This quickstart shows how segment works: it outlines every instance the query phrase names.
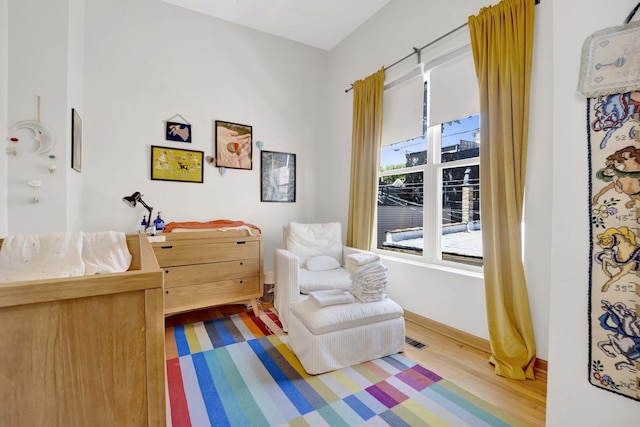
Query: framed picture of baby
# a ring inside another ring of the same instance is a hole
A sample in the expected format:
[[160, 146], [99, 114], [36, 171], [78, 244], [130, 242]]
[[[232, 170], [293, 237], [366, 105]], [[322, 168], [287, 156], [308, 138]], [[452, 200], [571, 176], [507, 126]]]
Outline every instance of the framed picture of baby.
[[216, 120], [214, 132], [215, 138], [215, 148], [216, 166], [220, 168], [244, 169], [251, 170], [253, 165], [252, 152], [252, 126]]

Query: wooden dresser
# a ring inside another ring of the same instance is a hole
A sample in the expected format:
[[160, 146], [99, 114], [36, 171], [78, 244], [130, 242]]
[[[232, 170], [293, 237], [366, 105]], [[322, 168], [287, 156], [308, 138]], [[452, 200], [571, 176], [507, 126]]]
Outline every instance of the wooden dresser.
[[164, 273], [164, 312], [165, 316], [217, 305], [241, 302], [251, 303], [254, 314], [258, 315], [257, 299], [263, 295], [263, 243], [261, 235], [253, 236], [246, 230], [173, 232], [164, 234], [165, 242], [153, 242], [152, 246], [159, 265]]

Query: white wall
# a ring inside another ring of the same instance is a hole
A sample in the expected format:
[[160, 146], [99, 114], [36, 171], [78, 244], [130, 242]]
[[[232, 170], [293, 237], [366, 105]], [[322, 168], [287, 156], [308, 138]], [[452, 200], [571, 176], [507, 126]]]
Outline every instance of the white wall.
[[83, 174], [71, 169], [71, 144], [70, 140], [72, 133], [72, 108], [77, 110], [82, 118], [83, 113], [84, 83], [84, 30], [85, 0], [69, 0], [68, 21], [69, 21], [67, 39], [68, 50], [67, 65], [67, 106], [66, 133], [68, 137], [65, 142], [67, 149], [65, 158], [60, 160], [59, 166], [66, 175], [67, 212], [66, 217], [66, 230], [83, 230], [84, 222], [82, 214], [83, 198]]
[[[135, 231], [146, 209], [127, 207], [120, 198], [135, 191], [143, 192], [145, 201], [163, 214], [165, 221], [204, 221], [216, 219], [244, 220], [262, 228], [265, 241], [265, 269], [273, 269], [273, 248], [281, 243], [281, 226], [291, 220], [308, 221], [315, 216], [316, 153], [322, 152], [327, 133], [327, 52], [179, 8], [156, 0], [55, 0], [2, 0], [10, 2], [11, 42], [8, 57], [10, 95], [8, 123], [35, 117], [35, 93], [42, 96], [42, 120], [53, 128], [59, 140], [55, 149], [58, 173], [49, 177], [40, 172], [47, 156], [29, 153], [11, 161], [6, 185], [0, 179], [0, 188], [9, 190], [7, 234], [79, 229]], [[204, 165], [204, 184], [150, 180], [150, 145], [156, 145], [204, 151], [205, 156], [214, 155], [212, 128], [215, 119], [253, 125], [254, 141], [263, 140], [265, 150], [297, 153], [297, 203], [260, 203], [260, 152], [254, 144], [253, 170], [227, 170], [223, 177], [215, 167]], [[70, 169], [71, 107], [79, 110], [83, 123], [83, 173]], [[164, 141], [164, 121], [179, 112], [192, 124], [193, 140], [191, 144]], [[42, 179], [39, 205], [30, 204], [33, 190], [25, 184], [32, 179]], [[39, 27], [48, 31], [33, 31]]]
[[[8, 0], [0, 0], [0, 129], [0, 133], [2, 141], [7, 141], [8, 135], [7, 131], [8, 125], [7, 121], [8, 103]], [[8, 166], [6, 152], [6, 147], [10, 144], [8, 142], [2, 145], [0, 152], [0, 236], [6, 236], [8, 228], [7, 186], [8, 178]]]
[[[337, 172], [326, 177], [329, 182], [321, 196], [325, 201], [337, 199], [330, 189], [339, 188], [339, 183], [349, 179], [350, 151], [342, 156], [338, 154], [350, 145], [352, 93], [345, 94], [344, 90], [354, 81], [366, 77], [384, 65], [392, 64], [412, 51], [412, 47], [421, 47], [467, 22], [469, 16], [478, 13], [480, 8], [490, 2], [470, 2], [462, 0], [439, 2], [435, 10], [432, 2], [417, 0], [393, 0], [330, 52], [329, 83], [331, 145], [326, 157], [341, 160]], [[525, 265], [536, 339], [538, 357], [546, 360], [548, 355], [549, 252], [547, 244], [550, 232], [550, 211], [547, 201], [552, 182], [547, 170], [551, 159], [551, 128], [541, 124], [549, 121], [548, 105], [550, 94], [549, 86], [541, 85], [532, 91], [530, 144], [528, 158], [526, 207]], [[407, 310], [483, 338], [488, 339], [488, 329], [484, 304], [484, 289], [481, 275], [466, 273], [385, 257], [391, 280], [388, 293]], [[532, 78], [533, 85], [550, 76], [550, 58], [545, 52], [551, 41], [547, 32], [537, 30], [534, 55], [536, 60]], [[342, 192], [335, 207], [323, 202], [318, 206], [328, 206], [320, 213], [324, 217], [338, 216], [341, 221], [346, 222], [348, 206], [348, 192]], [[550, 9], [549, 3], [537, 6], [536, 12], [542, 15], [536, 23], [536, 30], [551, 23], [542, 9]], [[414, 64], [418, 61], [415, 56], [404, 62]], [[421, 59], [428, 59], [426, 50]]]
[[[552, 197], [548, 203], [553, 209], [553, 228], [549, 245], [551, 252], [551, 271], [549, 357], [547, 420], [549, 426], [583, 425], [588, 426], [610, 425], [630, 427], [639, 425], [640, 403], [591, 386], [588, 381], [589, 333], [587, 315], [588, 299], [589, 231], [588, 171], [586, 121], [586, 99], [576, 92], [582, 44], [587, 37], [598, 30], [622, 24], [627, 15], [638, 2], [634, 0], [625, 0], [604, 4], [596, 0], [552, 2], [554, 20], [552, 28], [554, 44], [548, 54], [553, 56], [552, 103], [549, 107], [553, 112], [553, 156], [552, 171], [554, 184]], [[640, 19], [638, 14], [633, 21]]]
[[[146, 202], [162, 213], [165, 221], [206, 221], [216, 219], [242, 220], [262, 227], [265, 240], [265, 269], [273, 268], [273, 247], [281, 243], [282, 225], [291, 220], [303, 221], [313, 217], [316, 204], [314, 186], [317, 171], [315, 155], [326, 139], [326, 82], [327, 52], [252, 30], [155, 0], [86, 0], [84, 131], [84, 220], [86, 229], [106, 229], [134, 231], [146, 212], [142, 207], [133, 210], [122, 203], [121, 198], [136, 191], [143, 193]], [[264, 150], [295, 153], [297, 157], [297, 203], [260, 203], [260, 153], [254, 143], [253, 170], [227, 169], [223, 176], [212, 165], [204, 164], [204, 184], [150, 180], [150, 145], [156, 145], [204, 151], [206, 157], [214, 155], [213, 120], [224, 120], [253, 126], [254, 141], [264, 141]], [[178, 113], [192, 124], [192, 144], [164, 141], [164, 121]]]
[[[69, 118], [67, 90], [68, 56], [69, 4], [67, 0], [46, 1], [38, 0], [9, 0], [8, 27], [9, 35], [8, 58], [8, 115], [9, 137], [17, 137], [20, 141], [14, 145], [20, 150], [20, 156], [8, 158], [7, 198], [8, 214], [8, 231], [12, 233], [28, 233], [67, 229], [67, 204], [65, 160], [68, 152], [68, 142], [67, 123]], [[34, 140], [34, 133], [27, 129], [11, 130], [17, 121], [38, 119], [38, 95], [40, 99], [40, 120], [52, 130], [56, 138], [54, 149], [46, 153], [36, 155], [37, 144]], [[37, 190], [26, 185], [31, 180], [42, 181], [42, 186]], [[57, 166], [57, 172], [51, 175], [47, 169], [52, 164]], [[31, 203], [35, 196], [40, 200], [39, 204]]]

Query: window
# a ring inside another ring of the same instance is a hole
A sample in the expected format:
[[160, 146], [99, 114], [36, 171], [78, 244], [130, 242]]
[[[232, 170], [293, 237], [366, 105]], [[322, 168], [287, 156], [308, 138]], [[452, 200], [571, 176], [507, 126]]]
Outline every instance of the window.
[[[416, 256], [426, 262], [445, 263], [453, 262], [477, 266], [482, 266], [482, 245], [479, 198], [480, 194], [479, 169], [479, 125], [477, 85], [474, 79], [471, 86], [461, 93], [459, 83], [464, 74], [471, 72], [471, 78], [475, 79], [473, 66], [469, 51], [441, 62], [424, 74], [422, 119], [423, 131], [421, 136], [396, 143], [389, 143], [383, 139], [378, 188], [377, 221], [377, 248]], [[453, 77], [456, 87], [451, 87]]]

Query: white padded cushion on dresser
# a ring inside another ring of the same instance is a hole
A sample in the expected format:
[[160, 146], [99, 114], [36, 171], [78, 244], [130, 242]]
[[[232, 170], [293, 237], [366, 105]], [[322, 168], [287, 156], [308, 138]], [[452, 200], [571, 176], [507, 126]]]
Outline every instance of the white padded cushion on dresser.
[[395, 318], [399, 318], [403, 316], [403, 310], [397, 303], [390, 299], [386, 299], [381, 301], [366, 303], [356, 302], [349, 304], [335, 305], [320, 308], [312, 299], [308, 298], [291, 304], [290, 308], [292, 313], [296, 316], [307, 329], [315, 335], [336, 331], [379, 322]]

